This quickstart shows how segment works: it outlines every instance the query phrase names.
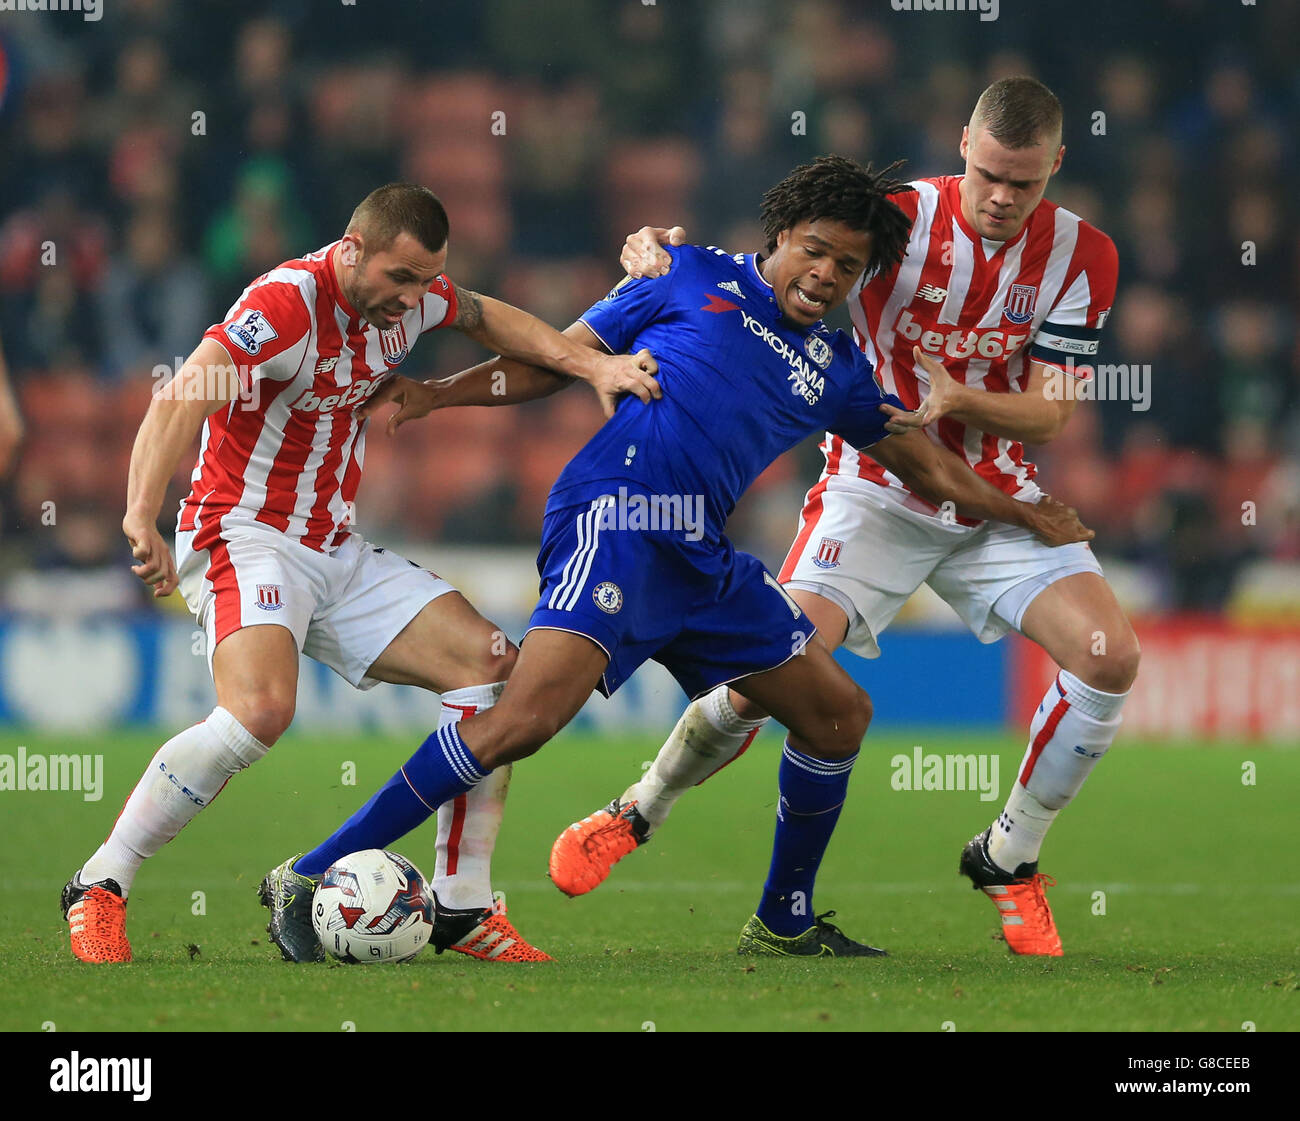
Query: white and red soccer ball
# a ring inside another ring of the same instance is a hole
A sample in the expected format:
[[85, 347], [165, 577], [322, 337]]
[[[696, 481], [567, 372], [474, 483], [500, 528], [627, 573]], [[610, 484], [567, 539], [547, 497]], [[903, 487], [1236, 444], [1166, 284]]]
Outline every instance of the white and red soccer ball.
[[335, 862], [325, 873], [315, 893], [312, 908], [313, 926], [328, 955], [350, 964], [406, 961], [418, 954], [429, 941], [433, 929], [434, 903], [422, 874], [412, 863], [396, 853], [373, 849], [355, 852]]

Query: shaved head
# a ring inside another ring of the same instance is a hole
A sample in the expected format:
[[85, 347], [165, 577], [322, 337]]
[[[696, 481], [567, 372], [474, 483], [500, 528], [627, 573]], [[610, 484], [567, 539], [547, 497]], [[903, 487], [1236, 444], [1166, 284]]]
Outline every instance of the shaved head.
[[445, 247], [449, 231], [449, 221], [444, 207], [433, 192], [419, 185], [407, 183], [394, 183], [375, 189], [355, 208], [345, 232], [358, 235], [367, 252], [377, 252], [389, 248], [401, 233], [409, 234], [430, 253], [437, 253]]
[[1041, 145], [1053, 151], [1060, 145], [1063, 115], [1060, 102], [1048, 87], [1034, 78], [1021, 76], [1001, 79], [986, 89], [977, 102], [969, 123], [970, 133], [987, 132], [1005, 148], [1015, 150]]

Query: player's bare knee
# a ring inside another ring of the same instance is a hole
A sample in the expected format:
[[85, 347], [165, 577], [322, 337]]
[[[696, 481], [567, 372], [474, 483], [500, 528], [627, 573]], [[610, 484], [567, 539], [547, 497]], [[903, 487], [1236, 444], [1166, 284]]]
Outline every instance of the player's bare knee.
[[873, 706], [869, 696], [863, 689], [856, 688], [844, 707], [843, 714], [838, 718], [833, 739], [836, 749], [836, 758], [846, 758], [858, 751], [868, 728], [873, 715]]
[[865, 690], [857, 689], [857, 712], [861, 725], [861, 731], [858, 737], [858, 742], [865, 736], [874, 714], [874, 707], [870, 697]]
[[498, 653], [495, 646], [484, 663], [482, 681], [486, 683], [502, 682], [508, 679], [514, 668], [518, 658], [519, 650], [515, 644], [507, 640]]
[[294, 716], [295, 706], [293, 699], [272, 694], [246, 696], [235, 706], [226, 706], [249, 733], [265, 746], [272, 746], [288, 728]]
[[494, 631], [489, 642], [483, 645], [482, 649], [466, 655], [459, 661], [454, 670], [439, 683], [444, 690], [462, 688], [504, 681], [508, 679], [515, 666], [519, 653], [518, 646], [506, 639], [501, 631]]
[[1120, 650], [1106, 656], [1098, 668], [1099, 680], [1093, 683], [1094, 687], [1106, 692], [1119, 694], [1128, 692], [1136, 680], [1140, 658], [1140, 650], [1134, 642], [1131, 648]]
[[1140, 662], [1140, 647], [1134, 634], [1129, 634], [1110, 644], [1104, 651], [1090, 654], [1074, 672], [1086, 685], [1104, 692], [1119, 694], [1128, 692], [1136, 679]]
[[872, 703], [866, 692], [855, 686], [850, 690], [830, 700], [820, 715], [816, 726], [798, 737], [806, 746], [799, 749], [819, 758], [836, 760], [850, 757], [859, 750], [873, 713]]

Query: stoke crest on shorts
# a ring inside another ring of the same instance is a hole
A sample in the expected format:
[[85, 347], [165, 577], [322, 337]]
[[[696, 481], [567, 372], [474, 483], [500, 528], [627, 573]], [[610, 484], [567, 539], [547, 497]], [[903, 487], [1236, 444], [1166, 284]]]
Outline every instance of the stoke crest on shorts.
[[282, 608], [283, 604], [280, 585], [276, 584], [256, 584], [257, 602], [259, 608], [268, 611], [276, 611]]
[[828, 569], [838, 566], [841, 551], [843, 547], [843, 542], [839, 540], [823, 537], [815, 554], [812, 559], [814, 564], [821, 568]]

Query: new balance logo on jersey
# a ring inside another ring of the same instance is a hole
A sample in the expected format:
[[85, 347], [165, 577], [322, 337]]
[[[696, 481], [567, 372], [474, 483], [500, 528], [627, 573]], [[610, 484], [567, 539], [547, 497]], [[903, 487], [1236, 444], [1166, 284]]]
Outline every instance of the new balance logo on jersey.
[[290, 409], [315, 412], [328, 412], [335, 409], [352, 408], [358, 405], [374, 393], [385, 378], [371, 379], [358, 379], [350, 387], [342, 388], [340, 393], [319, 397], [312, 388], [307, 389], [299, 398], [290, 404]]
[[728, 281], [724, 282], [720, 282], [716, 286], [735, 295], [739, 298], [744, 299], [745, 297], [738, 283], [734, 281]]
[[943, 330], [926, 329], [905, 307], [894, 328], [903, 338], [916, 343], [927, 353], [955, 359], [974, 357], [996, 360], [1009, 359], [1030, 339], [1030, 332], [1013, 332], [996, 329], [986, 330], [955, 328]]
[[320, 358], [315, 367], [315, 373], [327, 373], [332, 371], [339, 360], [338, 356]]
[[947, 293], [947, 289], [934, 286], [930, 284], [926, 284], [919, 289], [917, 293], [917, 297], [932, 303], [941, 303], [946, 299]]

